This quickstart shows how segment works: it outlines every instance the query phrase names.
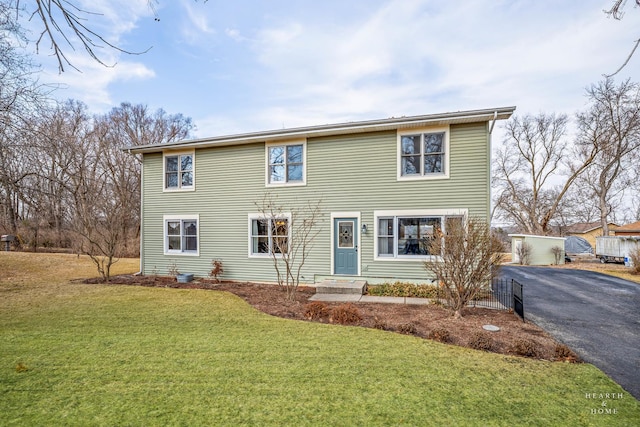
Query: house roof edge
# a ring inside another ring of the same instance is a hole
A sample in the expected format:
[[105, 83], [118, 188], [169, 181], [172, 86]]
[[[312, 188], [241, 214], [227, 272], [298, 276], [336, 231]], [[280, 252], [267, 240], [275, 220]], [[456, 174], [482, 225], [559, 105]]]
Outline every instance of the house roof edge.
[[275, 130], [228, 135], [180, 141], [168, 143], [126, 147], [124, 150], [135, 154], [144, 153], [160, 152], [164, 150], [171, 150], [201, 148], [216, 146], [236, 145], [260, 142], [335, 135], [340, 134], [350, 134], [400, 129], [408, 129], [422, 126], [481, 122], [508, 119], [512, 115], [516, 108], [515, 106], [473, 110], [425, 115], [395, 117], [384, 119], [362, 121]]

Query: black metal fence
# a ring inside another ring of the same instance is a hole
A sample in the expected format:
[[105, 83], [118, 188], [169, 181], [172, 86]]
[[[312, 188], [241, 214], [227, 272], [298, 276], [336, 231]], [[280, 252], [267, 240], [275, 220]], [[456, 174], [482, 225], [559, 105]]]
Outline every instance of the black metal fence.
[[523, 286], [520, 283], [512, 279], [495, 278], [491, 284], [491, 289], [484, 292], [468, 304], [472, 307], [481, 307], [495, 309], [512, 310], [524, 320]]

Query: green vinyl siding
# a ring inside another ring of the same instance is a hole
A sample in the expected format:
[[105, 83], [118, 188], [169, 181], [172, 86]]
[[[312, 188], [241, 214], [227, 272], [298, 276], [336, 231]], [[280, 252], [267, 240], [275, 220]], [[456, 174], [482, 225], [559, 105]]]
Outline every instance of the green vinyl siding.
[[[420, 261], [379, 261], [374, 259], [374, 211], [391, 210], [467, 210], [470, 215], [487, 217], [489, 210], [489, 149], [487, 123], [482, 123], [450, 126], [450, 175], [449, 179], [400, 181], [397, 177], [397, 135], [395, 131], [355, 134], [308, 139], [306, 145], [306, 186], [265, 187], [265, 143], [195, 149], [195, 191], [181, 192], [163, 192], [162, 153], [144, 154], [143, 198], [144, 210], [142, 230], [143, 273], [167, 274], [168, 267], [175, 262], [180, 272], [204, 276], [211, 270], [211, 259], [223, 259], [224, 279], [258, 281], [276, 281], [272, 260], [249, 257], [248, 214], [260, 211], [256, 205], [266, 192], [273, 194], [281, 206], [301, 206], [312, 200], [321, 199], [322, 216], [321, 232], [314, 242], [312, 251], [302, 272], [304, 282], [313, 282], [317, 276], [331, 276], [331, 212], [360, 212], [360, 224], [367, 224], [368, 232], [360, 235], [360, 257], [362, 276], [398, 280], [425, 279], [426, 274]], [[199, 215], [199, 256], [170, 256], [163, 253], [163, 215]]]

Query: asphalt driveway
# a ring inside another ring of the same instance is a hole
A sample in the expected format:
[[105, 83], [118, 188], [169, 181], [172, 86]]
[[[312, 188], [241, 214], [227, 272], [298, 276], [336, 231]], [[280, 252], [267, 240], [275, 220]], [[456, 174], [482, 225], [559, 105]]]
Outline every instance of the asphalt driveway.
[[[500, 277], [514, 279], [523, 284], [525, 318], [535, 323], [571, 348], [586, 361], [595, 365], [640, 401], [640, 284], [590, 271], [534, 267], [504, 266]], [[602, 392], [585, 390], [585, 392]]]

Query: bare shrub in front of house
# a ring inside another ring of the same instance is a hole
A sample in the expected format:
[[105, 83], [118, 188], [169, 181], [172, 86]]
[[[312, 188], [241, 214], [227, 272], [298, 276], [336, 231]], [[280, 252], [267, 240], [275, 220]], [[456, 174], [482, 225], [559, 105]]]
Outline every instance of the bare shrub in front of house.
[[631, 271], [631, 273], [636, 275], [640, 275], [640, 247], [639, 247], [634, 250], [632, 250], [629, 254], [629, 258], [632, 264]]
[[451, 342], [451, 335], [447, 329], [441, 328], [436, 328], [428, 332], [427, 338], [440, 342], [445, 343]]
[[540, 357], [540, 344], [534, 340], [530, 339], [519, 339], [513, 343], [509, 350], [512, 353], [520, 356], [537, 358]]
[[293, 206], [287, 206], [270, 193], [265, 193], [261, 201], [255, 203], [262, 218], [257, 220], [256, 227], [263, 228], [262, 232], [267, 234], [261, 238], [259, 229], [256, 237], [252, 237], [257, 250], [269, 255], [273, 263], [276, 273], [278, 285], [285, 290], [287, 299], [293, 301], [300, 282], [302, 269], [313, 246], [313, 242], [321, 230], [318, 226], [322, 220], [321, 205], [321, 199]]
[[516, 254], [519, 260], [520, 265], [529, 265], [531, 257], [532, 250], [532, 246], [529, 244], [525, 242], [523, 242], [520, 246], [516, 248]]
[[487, 351], [491, 351], [494, 346], [494, 342], [492, 337], [488, 333], [482, 332], [475, 332], [471, 337], [468, 344], [472, 348], [478, 350]]
[[330, 322], [345, 325], [354, 325], [359, 323], [363, 319], [359, 311], [355, 305], [350, 303], [345, 303], [347, 304], [342, 304], [336, 307], [331, 311]]
[[383, 319], [381, 319], [376, 316], [374, 319], [374, 322], [373, 327], [376, 329], [388, 331], [394, 329]]
[[555, 360], [564, 361], [574, 363], [580, 362], [580, 357], [572, 350], [567, 346], [563, 344], [556, 344], [554, 352], [554, 356]]
[[308, 303], [305, 307], [304, 315], [306, 319], [312, 320], [316, 320], [326, 318], [330, 315], [330, 310], [327, 304], [323, 302], [317, 301], [313, 301], [315, 302]]
[[209, 271], [209, 275], [215, 282], [219, 282], [219, 278], [224, 272], [224, 268], [221, 259], [215, 259], [211, 260], [212, 268], [210, 272]]
[[403, 323], [398, 325], [397, 330], [399, 333], [409, 335], [414, 335], [418, 332], [417, 331], [415, 323], [411, 322], [406, 322], [408, 323]]
[[484, 219], [471, 217], [465, 222], [461, 220], [446, 221], [445, 230], [435, 230], [434, 236], [429, 244], [429, 254], [441, 254], [424, 262], [424, 268], [438, 280], [447, 305], [454, 313], [454, 317], [462, 317], [462, 311], [464, 307], [490, 285], [491, 281], [498, 273], [502, 258], [503, 247], [502, 243], [491, 231], [490, 226]]
[[167, 266], [167, 271], [169, 276], [171, 276], [175, 277], [179, 275], [180, 274], [177, 263], [174, 260], [172, 263]]
[[559, 246], [552, 246], [551, 251], [554, 256], [555, 265], [559, 265], [564, 255], [564, 250]]

